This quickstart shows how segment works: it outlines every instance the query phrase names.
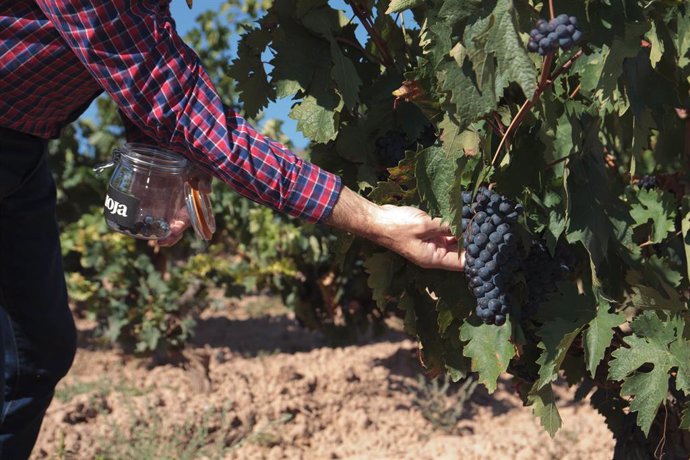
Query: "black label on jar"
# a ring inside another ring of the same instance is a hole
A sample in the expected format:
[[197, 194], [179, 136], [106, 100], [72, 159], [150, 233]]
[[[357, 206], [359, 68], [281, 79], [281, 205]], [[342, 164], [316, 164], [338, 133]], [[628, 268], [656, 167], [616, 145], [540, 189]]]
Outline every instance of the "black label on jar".
[[110, 186], [109, 185], [104, 204], [104, 215], [110, 220], [124, 227], [131, 228], [135, 223], [139, 208], [139, 200], [131, 195], [128, 195]]

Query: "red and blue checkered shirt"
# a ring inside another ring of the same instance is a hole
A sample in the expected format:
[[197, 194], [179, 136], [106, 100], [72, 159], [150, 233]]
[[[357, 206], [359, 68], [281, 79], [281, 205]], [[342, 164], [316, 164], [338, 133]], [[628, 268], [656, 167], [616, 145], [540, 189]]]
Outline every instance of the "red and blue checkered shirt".
[[224, 106], [197, 55], [179, 38], [169, 11], [169, 0], [0, 0], [0, 126], [44, 138], [56, 138], [64, 126], [77, 118], [104, 89], [116, 103], [124, 117], [129, 141], [147, 141], [184, 155], [246, 197], [285, 213], [312, 222], [320, 221], [329, 215], [341, 191], [341, 179], [300, 158], [280, 144], [261, 135], [234, 111]]

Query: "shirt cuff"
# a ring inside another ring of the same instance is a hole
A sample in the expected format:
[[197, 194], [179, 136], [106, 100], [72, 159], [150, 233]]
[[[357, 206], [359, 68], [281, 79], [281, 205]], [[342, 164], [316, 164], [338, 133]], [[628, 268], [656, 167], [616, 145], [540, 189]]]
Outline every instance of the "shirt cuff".
[[342, 181], [340, 177], [324, 170], [306, 161], [301, 161], [301, 167], [288, 194], [282, 211], [291, 216], [300, 218], [312, 223], [321, 223], [330, 216], [342, 190]]

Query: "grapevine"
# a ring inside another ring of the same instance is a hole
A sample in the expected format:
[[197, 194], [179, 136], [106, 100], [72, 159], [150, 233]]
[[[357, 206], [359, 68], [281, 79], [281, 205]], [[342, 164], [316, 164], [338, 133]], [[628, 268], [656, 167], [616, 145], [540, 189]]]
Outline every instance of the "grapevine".
[[[475, 372], [491, 392], [502, 374], [512, 375], [522, 397], [551, 435], [562, 426], [551, 385], [561, 377], [578, 386], [607, 420], [622, 450], [642, 456], [689, 457], [690, 398], [689, 358], [690, 302], [690, 177], [690, 8], [683, 2], [571, 2], [498, 0], [493, 2], [349, 0], [344, 13], [318, 2], [270, 7], [256, 27], [245, 34], [232, 72], [250, 108], [262, 108], [274, 94], [293, 100], [292, 119], [312, 141], [310, 159], [330, 170], [341, 173], [345, 184], [378, 203], [414, 206], [449, 223], [466, 253], [466, 272], [462, 275], [426, 271], [377, 246], [358, 245], [377, 307], [400, 306], [408, 332], [419, 338], [421, 361], [431, 376], [449, 371], [456, 378]], [[268, 71], [259, 57], [267, 51], [275, 54]], [[356, 257], [343, 249], [342, 259]]]

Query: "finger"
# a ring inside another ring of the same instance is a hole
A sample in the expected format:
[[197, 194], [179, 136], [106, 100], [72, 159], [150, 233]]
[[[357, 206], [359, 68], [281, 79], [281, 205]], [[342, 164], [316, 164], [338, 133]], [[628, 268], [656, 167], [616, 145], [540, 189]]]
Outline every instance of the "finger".
[[429, 220], [425, 230], [427, 234], [431, 237], [440, 236], [452, 236], [452, 231], [450, 225], [446, 222], [439, 218], [435, 218], [430, 220]]
[[163, 239], [159, 240], [158, 244], [161, 246], [168, 247], [173, 245], [177, 243], [182, 237], [187, 227], [189, 227], [189, 223], [186, 221], [177, 219], [172, 221], [171, 226], [171, 232], [169, 236]]
[[464, 271], [465, 261], [465, 251], [459, 252], [448, 252], [441, 258], [439, 262], [435, 268], [437, 268], [452, 271]]
[[447, 248], [458, 244], [458, 238], [452, 235], [450, 236], [445, 236], [441, 237], [441, 238]]

